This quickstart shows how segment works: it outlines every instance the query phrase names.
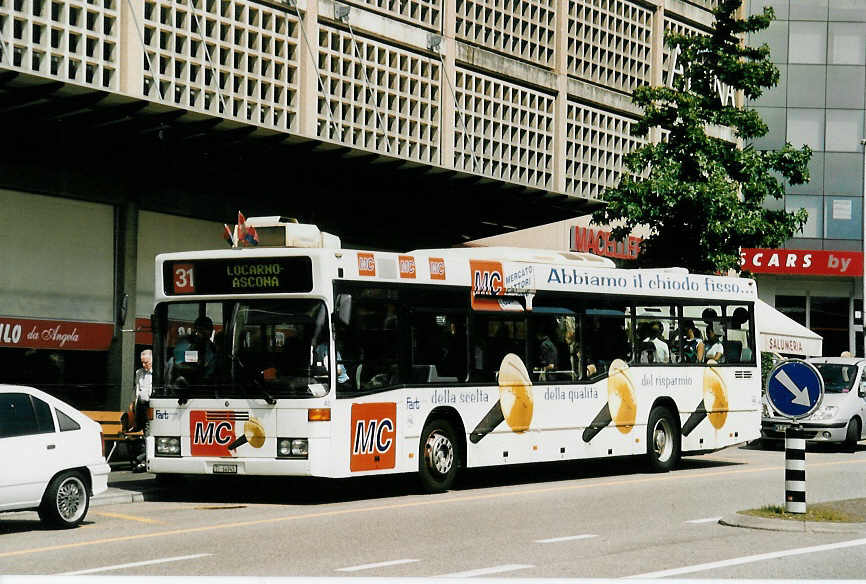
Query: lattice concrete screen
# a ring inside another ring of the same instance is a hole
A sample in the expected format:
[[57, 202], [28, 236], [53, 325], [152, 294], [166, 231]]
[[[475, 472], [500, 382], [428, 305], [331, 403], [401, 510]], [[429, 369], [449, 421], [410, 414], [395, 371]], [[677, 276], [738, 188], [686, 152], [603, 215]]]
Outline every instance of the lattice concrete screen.
[[414, 24], [423, 28], [439, 32], [442, 27], [442, 0], [353, 0], [344, 4], [352, 4], [401, 20]]
[[116, 90], [118, 86], [117, 66], [118, 52], [118, 0], [0, 0], [0, 65], [44, 76], [103, 89]]
[[320, 91], [318, 114], [318, 135], [349, 145], [418, 161], [439, 164], [441, 67], [439, 61], [392, 45], [388, 45], [326, 25], [320, 25], [318, 69], [327, 92], [322, 96]]
[[[237, 118], [259, 125], [285, 130], [295, 130], [297, 125], [297, 108], [299, 41], [298, 21], [293, 12], [245, 0], [145, 0], [143, 12], [144, 26], [144, 40], [150, 60], [143, 63], [144, 89], [148, 96], [162, 99], [189, 109]], [[159, 85], [158, 95], [154, 84], [155, 80]]]
[[551, 66], [554, 52], [555, 23], [556, 2], [552, 0], [456, 0], [456, 38], [521, 59], [546, 66]]
[[552, 184], [554, 125], [554, 96], [465, 69], [458, 68], [456, 72], [455, 92], [456, 102], [454, 137], [454, 167], [460, 169], [509, 181], [548, 189]]
[[[671, 33], [688, 36], [700, 35], [705, 35], [709, 33], [695, 27], [667, 17], [664, 17], [664, 28], [665, 34]], [[663, 62], [662, 73], [663, 83], [669, 85], [670, 81], [671, 70], [676, 68], [671, 59], [672, 51], [665, 43], [663, 51]]]
[[639, 85], [651, 83], [652, 11], [648, 9], [624, 0], [568, 0], [568, 47], [567, 60], [568, 74], [629, 93]]
[[646, 142], [631, 135], [630, 128], [634, 120], [582, 104], [569, 101], [567, 108], [566, 151], [566, 192], [594, 199], [600, 198], [606, 188], [616, 185], [624, 168], [623, 155]]

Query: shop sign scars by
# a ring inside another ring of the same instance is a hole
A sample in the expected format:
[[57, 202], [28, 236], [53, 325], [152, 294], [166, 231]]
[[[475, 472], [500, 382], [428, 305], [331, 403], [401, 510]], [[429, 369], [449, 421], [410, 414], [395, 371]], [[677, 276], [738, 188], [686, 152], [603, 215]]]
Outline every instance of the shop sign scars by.
[[746, 248], [741, 251], [740, 265], [742, 270], [754, 273], [859, 277], [863, 275], [863, 253], [851, 251], [803, 250], [751, 248]]

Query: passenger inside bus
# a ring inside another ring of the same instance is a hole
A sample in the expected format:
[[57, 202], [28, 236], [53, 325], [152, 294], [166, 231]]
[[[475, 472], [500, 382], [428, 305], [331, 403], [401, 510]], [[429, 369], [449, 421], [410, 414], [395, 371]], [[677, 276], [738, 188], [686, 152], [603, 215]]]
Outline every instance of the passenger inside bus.
[[170, 372], [169, 377], [174, 384], [182, 386], [199, 385], [211, 381], [216, 371], [216, 348], [211, 339], [213, 332], [213, 321], [207, 316], [199, 316], [194, 322], [191, 334], [182, 337], [174, 347], [173, 356], [169, 364]]
[[661, 322], [657, 320], [649, 323], [645, 330], [645, 335], [642, 339], [640, 347], [640, 363], [670, 363], [670, 350], [663, 338], [663, 326]]
[[699, 329], [695, 326], [694, 321], [690, 320], [683, 321], [683, 328], [684, 336], [682, 346], [682, 362], [689, 363], [702, 363], [704, 360], [704, 346]]
[[723, 363], [725, 354], [724, 347], [720, 338], [712, 326], [708, 326], [707, 331], [707, 340], [705, 354], [706, 362]]
[[557, 349], [551, 337], [552, 331], [552, 323], [543, 323], [536, 332], [536, 337], [537, 343], [535, 368], [542, 371], [552, 371], [556, 369], [559, 358]]

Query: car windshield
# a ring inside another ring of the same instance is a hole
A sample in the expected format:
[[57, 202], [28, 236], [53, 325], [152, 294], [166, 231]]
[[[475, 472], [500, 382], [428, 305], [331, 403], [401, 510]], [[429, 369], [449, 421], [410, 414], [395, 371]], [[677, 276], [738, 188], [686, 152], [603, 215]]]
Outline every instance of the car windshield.
[[153, 397], [240, 397], [261, 398], [271, 402], [278, 398], [306, 398], [326, 395], [329, 387], [329, 320], [325, 304], [320, 300], [268, 300], [197, 303], [173, 303], [160, 306], [157, 311], [157, 330], [161, 332], [162, 347], [154, 367], [157, 372]]
[[825, 393], [847, 393], [853, 386], [857, 372], [857, 367], [852, 365], [829, 363], [816, 363], [815, 365], [824, 380], [825, 388]]

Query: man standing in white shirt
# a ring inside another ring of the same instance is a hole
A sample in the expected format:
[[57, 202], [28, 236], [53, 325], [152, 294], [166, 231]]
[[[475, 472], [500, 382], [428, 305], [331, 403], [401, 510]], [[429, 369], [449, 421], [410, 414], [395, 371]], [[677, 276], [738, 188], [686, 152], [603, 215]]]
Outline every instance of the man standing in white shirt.
[[[152, 386], [152, 350], [146, 349], [142, 351], [140, 356], [142, 367], [136, 370], [134, 383], [136, 395], [133, 408], [135, 420], [135, 430], [143, 431], [146, 423], [148, 405], [151, 394]], [[133, 472], [144, 472], [145, 468], [145, 454], [142, 447], [142, 451], [137, 455], [135, 463], [133, 465]], [[140, 446], [143, 447], [143, 440]]]

